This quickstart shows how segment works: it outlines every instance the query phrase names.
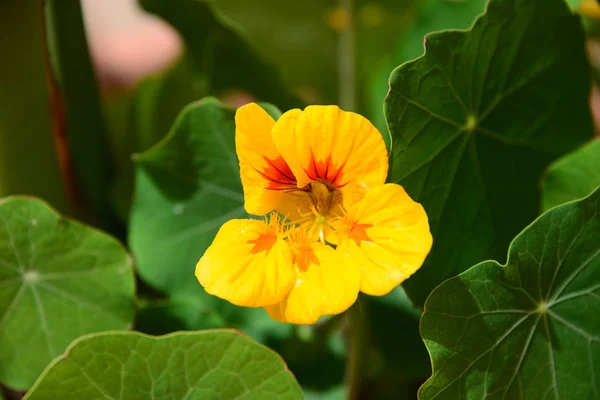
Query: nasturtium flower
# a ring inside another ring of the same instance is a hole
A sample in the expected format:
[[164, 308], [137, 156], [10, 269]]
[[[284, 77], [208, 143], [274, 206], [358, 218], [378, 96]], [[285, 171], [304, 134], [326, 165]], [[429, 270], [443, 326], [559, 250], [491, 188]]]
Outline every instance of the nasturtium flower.
[[244, 195], [244, 205], [247, 212], [263, 219], [234, 219], [224, 224], [196, 267], [196, 277], [207, 292], [241, 306], [264, 307], [272, 318], [283, 322], [309, 324], [316, 322], [320, 316], [342, 313], [355, 302], [359, 292], [374, 295], [387, 294], [411, 275], [421, 266], [432, 245], [427, 215], [421, 205], [413, 201], [400, 185], [385, 183], [388, 167], [388, 156], [381, 134], [368, 120], [357, 114], [343, 111], [335, 106], [310, 106], [303, 110], [296, 109], [286, 112], [276, 121], [257, 104], [252, 103], [238, 109], [236, 113], [236, 146]]

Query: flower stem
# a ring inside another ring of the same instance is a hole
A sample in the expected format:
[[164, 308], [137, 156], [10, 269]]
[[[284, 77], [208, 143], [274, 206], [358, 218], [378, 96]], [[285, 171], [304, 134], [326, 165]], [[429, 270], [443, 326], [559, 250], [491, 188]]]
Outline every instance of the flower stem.
[[358, 400], [360, 397], [361, 389], [362, 369], [364, 352], [366, 340], [366, 335], [364, 320], [364, 311], [358, 300], [346, 313], [347, 318], [348, 336], [349, 343], [348, 360], [346, 367], [346, 378], [348, 394], [348, 399], [353, 400]]

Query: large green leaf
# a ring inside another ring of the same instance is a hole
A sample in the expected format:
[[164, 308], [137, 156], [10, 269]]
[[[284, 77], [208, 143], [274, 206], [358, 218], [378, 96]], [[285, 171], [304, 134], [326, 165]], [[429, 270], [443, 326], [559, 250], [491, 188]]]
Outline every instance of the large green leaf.
[[594, 139], [592, 142], [572, 153], [567, 155], [551, 165], [543, 181], [542, 204], [542, 208], [544, 211], [563, 203], [585, 197], [600, 185], [600, 140]]
[[515, 238], [510, 247], [507, 264], [503, 266], [494, 261], [486, 261], [445, 282], [433, 291], [427, 301], [421, 323], [421, 332], [433, 360], [433, 375], [420, 391], [420, 399], [495, 398], [520, 399], [600, 399], [598, 366], [600, 362], [600, 208], [600, 189], [587, 198], [557, 207], [544, 214]]
[[395, 67], [418, 57], [423, 54], [425, 36], [432, 32], [449, 29], [467, 29], [472, 25], [476, 17], [484, 11], [487, 0], [465, 0], [459, 1], [437, 0], [422, 0], [418, 4], [415, 14], [409, 21], [405, 31], [400, 35], [400, 39], [396, 50], [389, 53], [379, 67], [373, 70], [369, 77], [369, 84], [367, 90], [369, 113], [372, 117], [372, 122], [383, 131], [387, 129], [384, 114], [381, 106], [388, 92], [389, 71]]
[[134, 280], [130, 257], [118, 241], [101, 232], [62, 217], [40, 200], [21, 197], [10, 197], [0, 202], [0, 380], [13, 388], [26, 389], [31, 385], [49, 362], [63, 351], [72, 340], [84, 334], [111, 329], [126, 329], [131, 326], [134, 312]]
[[[181, 113], [168, 136], [157, 145], [136, 157], [136, 176], [134, 202], [131, 213], [129, 242], [136, 258], [139, 273], [144, 280], [156, 288], [173, 297], [168, 314], [174, 313], [179, 321], [183, 316], [186, 329], [220, 326], [243, 328], [248, 323], [263, 321], [255, 313], [265, 311], [240, 308], [205, 293], [194, 276], [195, 265], [211, 243], [220, 226], [229, 219], [246, 216], [243, 206], [243, 197], [238, 164], [234, 143], [235, 127], [233, 110], [223, 106], [215, 98], [208, 98], [190, 105]], [[273, 106], [264, 105], [276, 118], [279, 113]], [[220, 318], [214, 318], [215, 311]]]
[[177, 333], [161, 337], [153, 337], [133, 332], [113, 332], [89, 335], [74, 342], [63, 356], [57, 359], [50, 365], [24, 399], [30, 400], [55, 400], [110, 399], [143, 400], [159, 398], [166, 400], [192, 400], [245, 399], [288, 400], [303, 399], [300, 387], [279, 356], [265, 347], [233, 331], [204, 331], [198, 332]]
[[537, 216], [540, 198], [539, 181], [542, 170], [554, 159], [578, 146], [592, 136], [593, 128], [587, 101], [590, 84], [589, 71], [584, 52], [584, 38], [580, 22], [562, 0], [491, 0], [486, 14], [479, 18], [470, 31], [446, 31], [427, 35], [425, 56], [396, 68], [390, 77], [391, 89], [385, 103], [386, 115], [393, 141], [390, 181], [402, 184], [410, 195], [424, 206], [430, 219], [434, 241], [432, 252], [422, 268], [404, 285], [410, 297], [421, 305], [430, 291], [442, 281], [485, 259], [501, 257], [511, 238]]
[[131, 213], [129, 242], [135, 256], [139, 274], [150, 284], [170, 295], [180, 296], [189, 294], [199, 295], [202, 291], [194, 275], [195, 265], [211, 242], [220, 226], [229, 219], [245, 216], [239, 169], [234, 144], [234, 111], [223, 106], [215, 99], [208, 98], [190, 105], [180, 114], [168, 136], [156, 146], [136, 156], [136, 176], [134, 202]]

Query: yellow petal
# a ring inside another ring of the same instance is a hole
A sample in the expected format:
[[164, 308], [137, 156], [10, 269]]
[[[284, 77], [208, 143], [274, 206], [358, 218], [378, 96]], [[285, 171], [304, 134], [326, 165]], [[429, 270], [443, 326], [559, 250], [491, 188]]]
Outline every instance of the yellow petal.
[[363, 199], [347, 210], [347, 216], [340, 224], [340, 242], [337, 249], [351, 258], [361, 269], [361, 291], [371, 295], [385, 295], [420, 268], [432, 246], [432, 237], [429, 229], [428, 218], [422, 206], [412, 200], [401, 186], [394, 184], [387, 184], [375, 188], [368, 192]]
[[236, 305], [252, 307], [260, 307], [274, 304], [281, 301], [289, 293], [296, 281], [296, 272], [293, 265], [292, 254], [289, 246], [284, 240], [277, 236], [277, 232], [263, 221], [235, 219], [229, 221], [222, 226], [211, 245], [197, 264], [195, 274], [200, 283], [208, 293], [224, 299]]
[[344, 195], [344, 204], [348, 206], [360, 199], [366, 190], [383, 184], [387, 176], [388, 162], [386, 147], [379, 131], [365, 118], [357, 114], [340, 110], [337, 106], [309, 106], [304, 111], [292, 110], [284, 114], [275, 124], [272, 131], [274, 143], [296, 177], [299, 189], [314, 181], [328, 182], [330, 186], [340, 189]]
[[296, 188], [296, 180], [293, 173], [279, 153], [272, 139], [271, 130], [275, 123], [274, 119], [263, 109], [255, 103], [250, 103], [238, 109], [235, 116], [236, 126], [236, 149], [239, 160], [241, 178], [244, 191], [245, 209], [249, 214], [264, 215], [275, 209], [284, 195], [286, 189]]
[[287, 298], [280, 303], [266, 308], [270, 316], [279, 321], [298, 324], [311, 324], [316, 322], [320, 316], [338, 314], [348, 309], [356, 300], [358, 295], [360, 278], [360, 270], [355, 264], [346, 259], [341, 253], [326, 245], [319, 243], [312, 243], [308, 249], [295, 256], [295, 264], [299, 272], [296, 283]]

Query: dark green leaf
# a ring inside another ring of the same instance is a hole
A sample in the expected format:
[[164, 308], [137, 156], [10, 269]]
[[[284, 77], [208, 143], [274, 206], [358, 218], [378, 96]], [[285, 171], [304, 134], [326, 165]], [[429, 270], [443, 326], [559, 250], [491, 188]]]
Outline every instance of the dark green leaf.
[[129, 242], [135, 256], [139, 273], [148, 283], [170, 295], [177, 296], [190, 295], [199, 297], [203, 292], [194, 275], [195, 265], [211, 242], [220, 226], [229, 219], [245, 216], [239, 169], [234, 144], [234, 111], [223, 106], [215, 99], [208, 98], [188, 106], [177, 119], [169, 135], [157, 145], [136, 157], [136, 176], [134, 202], [131, 213]]
[[133, 332], [115, 332], [90, 335], [75, 341], [63, 356], [54, 361], [40, 378], [24, 399], [30, 400], [51, 400], [114, 399], [143, 400], [158, 398], [166, 400], [198, 400], [239, 399], [291, 400], [302, 399], [300, 387], [279, 356], [267, 348], [233, 331], [205, 331], [178, 333], [161, 337], [153, 337]]
[[507, 264], [503, 266], [494, 261], [486, 261], [445, 282], [434, 290], [427, 301], [421, 323], [421, 332], [433, 360], [433, 375], [420, 391], [420, 399], [495, 398], [518, 399], [600, 399], [598, 367], [600, 360], [600, 206], [600, 189], [585, 199], [554, 208], [543, 215], [516, 237], [510, 246]]
[[24, 389], [30, 387], [47, 364], [64, 350], [71, 341], [84, 334], [111, 329], [126, 329], [131, 326], [134, 312], [134, 278], [130, 259], [124, 248], [112, 237], [76, 222], [64, 219], [44, 203], [31, 198], [11, 197], [0, 202], [0, 380], [13, 388]]
[[543, 181], [543, 186], [542, 209], [545, 211], [557, 205], [567, 202], [585, 197], [600, 185], [600, 140], [594, 139], [592, 142], [570, 154], [567, 155], [551, 165]]
[[543, 170], [552, 160], [584, 143], [594, 133], [587, 103], [590, 81], [584, 49], [584, 38], [580, 22], [562, 0], [491, 0], [486, 14], [479, 18], [470, 31], [446, 31], [428, 35], [425, 55], [396, 69], [390, 77], [391, 88], [385, 104], [387, 120], [393, 139], [390, 181], [402, 184], [413, 198], [424, 205], [430, 220], [434, 241], [433, 249], [425, 264], [404, 286], [410, 297], [421, 305], [430, 291], [439, 283], [481, 260], [501, 257], [511, 238], [537, 216], [540, 199], [539, 180]]
[[390, 52], [381, 65], [373, 70], [369, 77], [369, 84], [367, 89], [369, 112], [372, 117], [372, 121], [382, 132], [387, 130], [384, 114], [381, 106], [388, 92], [389, 71], [395, 67], [418, 57], [423, 54], [425, 36], [432, 32], [449, 29], [466, 29], [470, 27], [477, 16], [484, 11], [487, 0], [463, 0], [459, 1], [437, 0], [423, 0], [419, 2], [414, 16], [408, 20], [406, 30], [401, 33], [399, 42], [395, 51]]

